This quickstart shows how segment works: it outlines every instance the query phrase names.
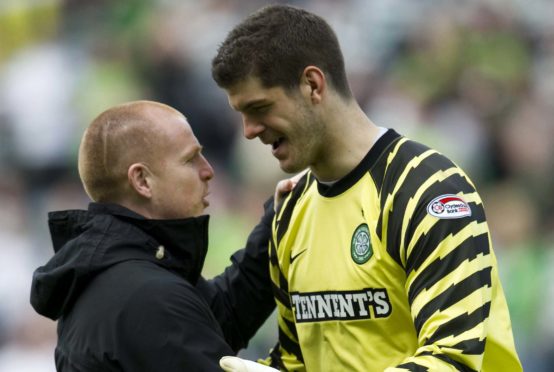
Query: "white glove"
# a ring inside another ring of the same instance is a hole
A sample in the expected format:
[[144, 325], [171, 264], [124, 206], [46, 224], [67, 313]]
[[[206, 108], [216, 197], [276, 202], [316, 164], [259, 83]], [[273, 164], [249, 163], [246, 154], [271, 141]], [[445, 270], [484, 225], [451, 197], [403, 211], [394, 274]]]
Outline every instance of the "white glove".
[[278, 370], [249, 360], [242, 359], [238, 357], [230, 356], [225, 356], [221, 358], [219, 363], [222, 369], [227, 372], [278, 372]]

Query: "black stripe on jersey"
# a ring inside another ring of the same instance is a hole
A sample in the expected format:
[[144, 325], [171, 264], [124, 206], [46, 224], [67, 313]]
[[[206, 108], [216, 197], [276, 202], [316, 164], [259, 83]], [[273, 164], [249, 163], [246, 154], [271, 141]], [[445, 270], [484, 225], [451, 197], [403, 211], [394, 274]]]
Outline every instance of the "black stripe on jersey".
[[401, 137], [398, 133], [391, 129], [390, 129], [380, 137], [357, 166], [345, 176], [335, 183], [329, 186], [318, 182], [318, 192], [325, 197], [332, 197], [337, 196], [349, 189], [361, 179], [378, 161], [381, 156], [386, 152], [388, 147], [398, 139]]
[[[453, 163], [442, 155], [435, 153], [426, 158], [419, 166], [410, 170], [398, 192], [393, 197], [392, 211], [389, 214], [388, 218], [387, 239], [387, 250], [389, 254], [400, 265], [402, 265], [400, 258], [400, 246], [402, 226], [405, 212], [408, 203], [420, 187], [438, 172], [447, 170], [454, 167]], [[434, 194], [435, 189], [446, 189], [452, 192], [452, 186], [448, 187], [443, 186], [443, 184], [449, 184], [448, 180], [456, 177], [454, 175], [441, 182], [437, 182], [429, 186], [425, 193], [427, 195], [427, 190], [431, 191], [431, 195], [439, 196], [441, 193]], [[426, 213], [426, 205], [422, 205], [420, 200], [419, 210], [416, 209], [415, 214]], [[386, 190], [392, 190], [398, 185], [389, 185], [389, 177], [387, 176], [385, 183]], [[383, 211], [385, 201], [387, 195], [382, 195], [381, 199], [382, 209]], [[379, 219], [383, 219], [383, 214], [381, 214]], [[399, 176], [394, 176], [395, 180]], [[421, 198], [424, 200], [425, 196]]]
[[[297, 341], [298, 337], [298, 334], [296, 328], [296, 324], [294, 321], [290, 321], [287, 319], [283, 317], [282, 316], [282, 320], [286, 325], [290, 332]], [[294, 341], [292, 341], [296, 343], [298, 342]]]
[[[288, 282], [285, 277], [280, 268], [277, 256], [276, 248], [271, 238], [269, 247], [270, 251], [269, 253], [270, 261], [270, 271], [272, 275], [272, 281], [271, 279], [273, 293], [275, 298], [280, 301], [284, 306], [291, 307], [290, 300], [288, 293]], [[278, 278], [279, 284], [275, 283], [273, 276], [276, 271], [278, 274]]]
[[[449, 336], [457, 336], [464, 332], [472, 329], [476, 326], [484, 321], [489, 316], [490, 310], [491, 302], [487, 302], [481, 307], [468, 314], [468, 313], [460, 315], [450, 320], [438, 327], [438, 328], [430, 338], [426, 341], [426, 345], [435, 343], [435, 342]], [[453, 347], [463, 350], [463, 353], [468, 354], [480, 354], [480, 352], [477, 353], [473, 352], [475, 345], [467, 345], [469, 348], [464, 347], [461, 343]]]
[[463, 354], [479, 355], [483, 354], [485, 349], [486, 339], [481, 340], [477, 338], [466, 340], [462, 341], [457, 344], [451, 347], [458, 349], [463, 350]]
[[[280, 287], [278, 292], [275, 290], [278, 288], [274, 288], [274, 292], [276, 297], [281, 300], [282, 303], [290, 307], [290, 301], [288, 301], [288, 286], [288, 282], [281, 270], [278, 261], [276, 248], [272, 240], [270, 240], [270, 255], [269, 253], [270, 259], [271, 271], [272, 275], [275, 271], [278, 273], [278, 287]], [[286, 304], [280, 299], [285, 296], [287, 300]], [[280, 291], [284, 291], [284, 295], [280, 295]], [[272, 283], [277, 287], [277, 283], [274, 283], [272, 279]]]
[[276, 266], [278, 267], [279, 265], [278, 259], [277, 252], [273, 239], [270, 239], [269, 246], [269, 257], [271, 265]]
[[[408, 292], [408, 300], [411, 305], [414, 299], [422, 290], [431, 288], [435, 284], [458, 267], [466, 260], [471, 261], [475, 259], [479, 254], [485, 255], [489, 254], [489, 247], [488, 234], [484, 233], [475, 237], [469, 237], [456, 248], [444, 257], [436, 259], [431, 263], [418, 275], [411, 285]], [[417, 261], [418, 268], [427, 256], [428, 252], [423, 254], [417, 255], [412, 254], [409, 258], [417, 257], [417, 259], [409, 260], [407, 275], [411, 273], [413, 265], [415, 265], [413, 261]], [[425, 247], [416, 247], [413, 249], [422, 249]], [[434, 249], [434, 245], [429, 244], [426, 248], [430, 246]], [[428, 251], [433, 249], [425, 249]]]
[[285, 291], [271, 280], [272, 290], [275, 298], [282, 304], [288, 308], [291, 308], [291, 304], [289, 295], [287, 291]]
[[415, 363], [411, 362], [408, 363], [405, 363], [401, 365], [399, 365], [395, 368], [400, 368], [408, 370], [414, 372], [426, 372], [430, 370], [427, 367], [419, 365]]
[[314, 181], [314, 177], [312, 177], [310, 172], [302, 177], [294, 188], [291, 195], [289, 200], [285, 208], [278, 221], [276, 241], [278, 245], [288, 228], [293, 211], [296, 204], [301, 195], [303, 195], [306, 188], [306, 182], [309, 182], [308, 186]]
[[[408, 276], [414, 270], [418, 270], [428, 257], [447, 236], [451, 235], [455, 235], [465, 228], [473, 222], [481, 223], [486, 221], [483, 208], [472, 202], [468, 204], [472, 212], [472, 216], [458, 219], [446, 219], [437, 221], [426, 233], [421, 235], [416, 243], [414, 244], [410, 254], [406, 261], [406, 265], [405, 270]], [[489, 249], [488, 234], [484, 234], [488, 241], [482, 242]], [[406, 240], [408, 243], [414, 235], [410, 235], [410, 240]], [[489, 250], [487, 249], [483, 254], [488, 254]]]
[[437, 311], [447, 309], [472, 293], [486, 286], [491, 288], [491, 273], [492, 267], [487, 267], [480, 271], [474, 273], [456, 284], [452, 285], [427, 303], [420, 311], [417, 315], [414, 322], [418, 334], [419, 334], [424, 323]]
[[455, 367], [458, 371], [465, 372], [477, 372], [477, 371], [471, 368], [466, 365], [456, 361], [448, 357], [447, 355], [443, 354], [435, 354], [429, 351], [427, 351], [420, 354], [418, 355], [425, 356], [431, 356], [441, 360]]
[[[396, 142], [402, 138], [402, 137], [395, 132], [391, 130], [381, 137], [375, 145], [376, 146], [380, 146], [379, 151], [380, 151], [378, 156], [376, 156], [376, 160], [375, 164], [371, 166], [370, 174], [375, 184], [378, 191], [380, 192], [382, 188], [384, 178], [387, 165], [387, 161], [388, 155], [393, 147], [390, 145], [396, 144]], [[388, 136], [389, 132], [393, 132], [395, 136]]]
[[285, 332], [279, 327], [278, 334], [280, 344], [283, 349], [292, 354], [301, 362], [303, 363], [304, 362], [302, 353], [299, 344], [287, 336]]
[[[431, 148], [416, 142], [408, 140], [401, 145], [387, 168], [387, 165], [388, 156], [382, 159], [384, 163], [379, 166], [382, 168], [386, 168], [382, 171], [387, 173], [382, 175], [381, 188], [378, 188], [380, 194], [385, 191], [380, 200], [382, 210], [389, 194], [394, 190], [399, 178], [402, 174], [411, 160], [429, 150]], [[432, 171], [430, 175], [436, 172], [439, 169], [431, 169]], [[449, 168], [453, 166], [450, 161], [446, 168]], [[429, 163], [420, 163], [419, 168]], [[436, 156], [446, 159], [438, 154], [433, 154]], [[415, 171], [412, 168], [410, 172]], [[424, 162], [428, 162], [427, 158]], [[378, 177], [375, 175], [374, 179]]]
[[272, 367], [281, 370], [286, 370], [286, 368], [282, 360], [280, 343], [278, 341], [277, 343], [274, 347], [270, 352], [270, 360], [271, 358], [270, 367]]

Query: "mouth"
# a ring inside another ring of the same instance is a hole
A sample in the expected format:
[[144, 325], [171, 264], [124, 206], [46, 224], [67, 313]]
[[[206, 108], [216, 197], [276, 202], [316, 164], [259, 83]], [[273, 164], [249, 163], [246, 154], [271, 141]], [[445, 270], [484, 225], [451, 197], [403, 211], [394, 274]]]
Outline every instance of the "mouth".
[[209, 200], [207, 199], [210, 194], [209, 190], [208, 192], [205, 193], [202, 199], [202, 202], [205, 208], [209, 206], [210, 204]]
[[284, 137], [281, 137], [272, 143], [272, 150], [275, 151], [279, 148], [279, 147], [284, 141]]

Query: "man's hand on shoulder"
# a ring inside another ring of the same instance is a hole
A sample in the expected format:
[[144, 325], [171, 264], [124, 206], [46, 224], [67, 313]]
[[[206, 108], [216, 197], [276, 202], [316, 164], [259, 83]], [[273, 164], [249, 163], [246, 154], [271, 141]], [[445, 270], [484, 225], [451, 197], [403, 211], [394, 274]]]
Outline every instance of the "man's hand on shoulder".
[[307, 169], [303, 171], [290, 178], [279, 181], [277, 184], [274, 196], [274, 210], [276, 211], [285, 198], [288, 193], [291, 192], [298, 182], [305, 174], [309, 170]]

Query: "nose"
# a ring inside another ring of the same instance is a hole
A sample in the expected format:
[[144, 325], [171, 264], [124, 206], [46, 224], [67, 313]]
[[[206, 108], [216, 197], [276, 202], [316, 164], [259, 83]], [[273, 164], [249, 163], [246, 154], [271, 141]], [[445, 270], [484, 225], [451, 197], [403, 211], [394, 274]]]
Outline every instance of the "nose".
[[200, 169], [200, 176], [202, 180], [207, 181], [211, 180], [214, 176], [214, 169], [204, 156], [202, 156], [202, 163], [203, 163]]
[[261, 133], [265, 130], [265, 126], [258, 121], [255, 120], [245, 115], [243, 115], [243, 127], [244, 137], [248, 139], [253, 139], [255, 138]]

